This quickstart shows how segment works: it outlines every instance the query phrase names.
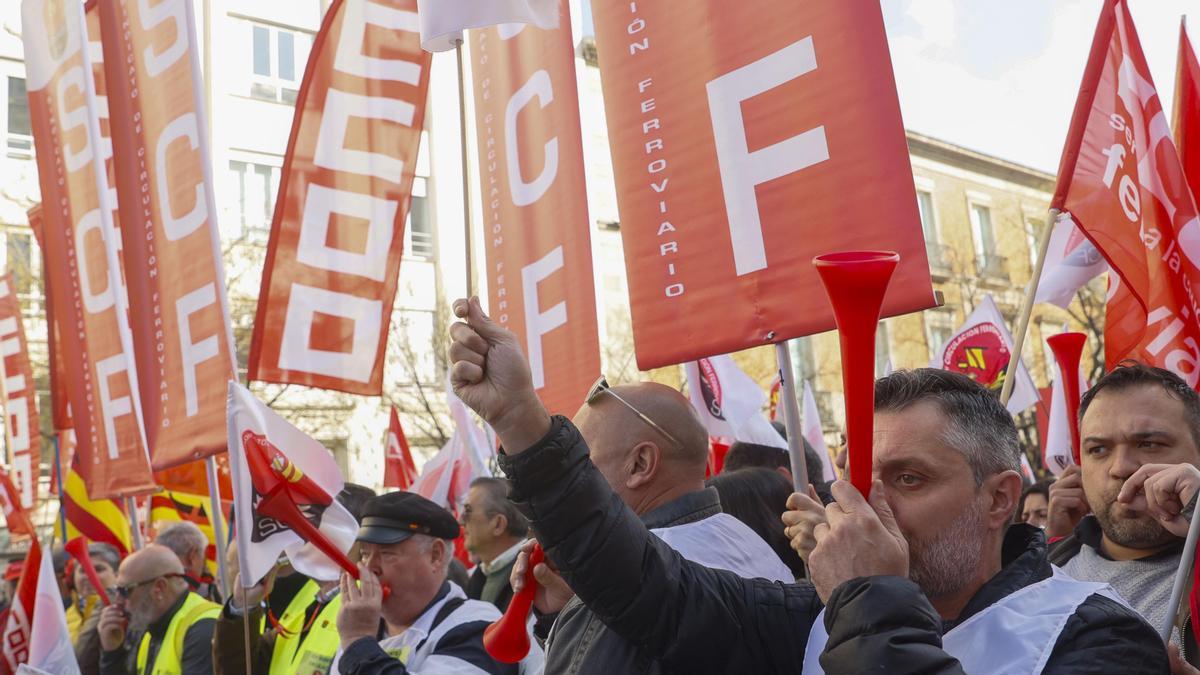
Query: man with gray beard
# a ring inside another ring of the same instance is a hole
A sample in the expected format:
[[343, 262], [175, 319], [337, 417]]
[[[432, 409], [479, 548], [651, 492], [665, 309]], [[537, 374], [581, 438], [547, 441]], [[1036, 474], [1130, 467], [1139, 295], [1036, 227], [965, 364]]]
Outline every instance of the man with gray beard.
[[[1017, 432], [1010, 415], [986, 389], [960, 375], [927, 369], [895, 373], [877, 382], [873, 486], [868, 500], [846, 481], [836, 481], [824, 521], [812, 526], [811, 581], [792, 584], [746, 579], [688, 561], [652, 534], [620, 500], [588, 457], [588, 448], [569, 419], [549, 416], [535, 394], [520, 344], [513, 334], [492, 322], [474, 298], [455, 302], [455, 315], [464, 320], [451, 326], [451, 381], [458, 396], [493, 426], [505, 448], [498, 460], [511, 482], [510, 499], [525, 513], [547, 556], [579, 598], [610, 629], [639, 646], [668, 672], [841, 673], [876, 672], [1099, 672], [1164, 673], [1168, 669], [1165, 649], [1149, 625], [1121, 602], [1106, 584], [1073, 581], [1047, 563], [1042, 531], [1027, 525], [1009, 526], [1020, 492]], [[521, 583], [529, 556], [521, 553], [512, 578]]]

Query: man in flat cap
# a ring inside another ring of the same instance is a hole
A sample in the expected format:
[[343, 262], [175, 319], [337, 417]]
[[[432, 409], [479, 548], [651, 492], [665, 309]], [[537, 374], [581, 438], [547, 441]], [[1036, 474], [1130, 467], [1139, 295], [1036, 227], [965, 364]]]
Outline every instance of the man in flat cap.
[[[344, 674], [434, 672], [514, 674], [537, 671], [543, 657], [535, 643], [527, 659], [520, 664], [502, 664], [492, 659], [483, 647], [482, 636], [486, 627], [501, 616], [499, 610], [490, 603], [467, 599], [463, 590], [446, 579], [460, 525], [448, 511], [422, 496], [407, 492], [393, 492], [372, 498], [366, 505], [358, 536], [361, 554], [359, 583], [344, 573], [341, 580], [342, 605], [337, 620], [342, 650], [331, 672]], [[385, 599], [382, 586], [392, 589]]]

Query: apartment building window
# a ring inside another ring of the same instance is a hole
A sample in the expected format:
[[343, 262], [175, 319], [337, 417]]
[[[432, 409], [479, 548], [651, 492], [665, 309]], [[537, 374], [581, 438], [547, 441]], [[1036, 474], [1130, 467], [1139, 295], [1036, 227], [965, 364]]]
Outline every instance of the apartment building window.
[[295, 104], [300, 83], [311, 46], [311, 36], [305, 33], [255, 24], [251, 26], [252, 56], [251, 61], [253, 76], [250, 85], [250, 95], [257, 99]]
[[1027, 239], [1029, 249], [1030, 267], [1031, 271], [1036, 268], [1040, 238], [1044, 225], [1037, 217], [1027, 216], [1025, 219]]
[[33, 261], [30, 235], [14, 231], [7, 231], [5, 238], [5, 255], [6, 269], [12, 276], [16, 294], [20, 297], [30, 295], [33, 286], [34, 271], [32, 267]]
[[969, 210], [969, 215], [975, 247], [977, 271], [983, 276], [995, 278], [1006, 276], [1006, 261], [998, 253], [991, 208], [985, 203], [973, 200], [968, 202]]
[[266, 242], [269, 236], [276, 195], [278, 191], [280, 176], [280, 167], [270, 165], [236, 160], [230, 160], [230, 170], [233, 192], [236, 198], [237, 212], [240, 228], [235, 235], [257, 243]]
[[937, 243], [938, 239], [934, 214], [933, 193], [927, 190], [919, 189], [917, 192], [917, 199], [920, 218], [925, 240], [927, 244]]
[[932, 358], [938, 354], [938, 350], [943, 347], [953, 334], [955, 327], [953, 314], [945, 311], [926, 311], [924, 314], [927, 345]]
[[875, 374], [877, 378], [885, 375], [891, 366], [891, 358], [888, 325], [881, 322], [877, 328], [875, 358]]
[[404, 251], [407, 256], [427, 260], [433, 260], [435, 251], [434, 237], [429, 209], [427, 178], [418, 176], [414, 178], [412, 196], [408, 217], [405, 226], [405, 240]]
[[8, 157], [19, 159], [28, 159], [32, 157], [33, 153], [30, 117], [26, 89], [26, 83], [24, 78], [8, 76], [6, 84], [7, 96], [6, 127], [6, 151]]

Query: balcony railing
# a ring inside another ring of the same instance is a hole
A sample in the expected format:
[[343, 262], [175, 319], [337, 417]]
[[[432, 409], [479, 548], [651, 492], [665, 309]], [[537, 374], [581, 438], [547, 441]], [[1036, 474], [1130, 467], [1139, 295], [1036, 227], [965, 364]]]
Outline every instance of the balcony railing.
[[933, 274], [945, 277], [948, 277], [952, 272], [950, 263], [951, 255], [951, 249], [946, 245], [934, 242], [926, 242], [927, 255], [930, 269]]
[[980, 276], [995, 279], [1008, 279], [1007, 258], [993, 253], [985, 253], [977, 257], [976, 264], [977, 270]]

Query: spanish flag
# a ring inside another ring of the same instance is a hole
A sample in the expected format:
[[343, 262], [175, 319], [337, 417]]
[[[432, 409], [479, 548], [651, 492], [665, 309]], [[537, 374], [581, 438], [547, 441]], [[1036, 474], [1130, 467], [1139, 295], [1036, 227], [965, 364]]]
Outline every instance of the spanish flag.
[[206, 550], [206, 568], [211, 575], [215, 576], [218, 572], [214, 531], [210, 517], [210, 498], [205, 495], [197, 495], [169, 490], [165, 490], [150, 497], [150, 523], [154, 531], [159, 531], [172, 521], [189, 521], [197, 525], [203, 534], [208, 538], [209, 544]]
[[[129, 520], [121, 501], [113, 499], [90, 500], [83, 479], [76, 470], [78, 461], [77, 455], [72, 460], [64, 485], [63, 507], [67, 525], [67, 541], [82, 535], [91, 541], [109, 543], [116, 547], [123, 558], [132, 550], [132, 534]], [[73, 446], [73, 430], [60, 431], [60, 446]]]

